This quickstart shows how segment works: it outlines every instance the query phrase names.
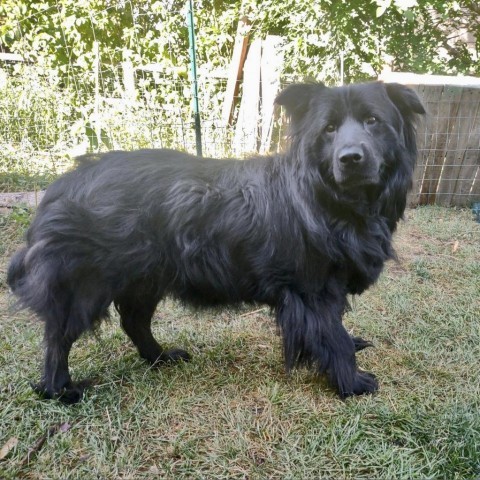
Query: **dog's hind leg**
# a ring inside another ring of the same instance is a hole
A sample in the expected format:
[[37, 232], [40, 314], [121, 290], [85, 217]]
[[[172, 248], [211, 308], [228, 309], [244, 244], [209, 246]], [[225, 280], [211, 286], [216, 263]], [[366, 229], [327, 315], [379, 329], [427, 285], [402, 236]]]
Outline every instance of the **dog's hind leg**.
[[161, 347], [152, 334], [151, 325], [152, 318], [161, 295], [149, 293], [147, 284], [143, 284], [130, 288], [114, 300], [115, 307], [120, 314], [122, 327], [137, 348], [141, 357], [145, 359], [153, 365], [157, 366], [166, 363], [175, 362], [181, 360], [187, 361], [191, 358], [189, 353], [180, 349], [175, 349], [165, 350]]
[[73, 404], [81, 400], [84, 389], [91, 383], [85, 380], [81, 382], [72, 382], [69, 371], [68, 359], [71, 348], [73, 344], [83, 332], [92, 326], [91, 316], [86, 322], [83, 316], [86, 312], [81, 310], [81, 305], [76, 306], [69, 300], [64, 299], [64, 304], [52, 309], [47, 315], [43, 315], [45, 322], [45, 333], [44, 337], [45, 353], [44, 370], [40, 384], [31, 384], [35, 391], [45, 398], [51, 399], [55, 398], [66, 404]]

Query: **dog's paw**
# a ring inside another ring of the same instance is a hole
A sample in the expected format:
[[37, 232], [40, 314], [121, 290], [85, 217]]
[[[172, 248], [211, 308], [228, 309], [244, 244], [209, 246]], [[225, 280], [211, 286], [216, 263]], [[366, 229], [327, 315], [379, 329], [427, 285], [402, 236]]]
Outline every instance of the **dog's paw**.
[[373, 343], [360, 337], [355, 337], [351, 337], [354, 343], [355, 351], [358, 352], [366, 348], [370, 347], [374, 347]]
[[343, 391], [339, 393], [342, 399], [355, 395], [372, 394], [378, 390], [379, 386], [377, 381], [375, 375], [369, 372], [361, 371], [357, 371], [353, 381], [352, 389], [348, 391]]
[[187, 362], [191, 360], [191, 355], [187, 352], [181, 349], [171, 349], [165, 351], [158, 357], [154, 363], [155, 366], [160, 366], [163, 364], [168, 364], [177, 363], [182, 361]]
[[43, 382], [37, 384], [31, 383], [33, 390], [43, 399], [52, 399], [57, 400], [67, 405], [71, 405], [77, 403], [83, 399], [84, 390], [90, 386], [92, 382], [88, 380], [85, 380], [80, 382], [70, 382], [66, 385], [58, 390], [54, 390], [47, 388]]

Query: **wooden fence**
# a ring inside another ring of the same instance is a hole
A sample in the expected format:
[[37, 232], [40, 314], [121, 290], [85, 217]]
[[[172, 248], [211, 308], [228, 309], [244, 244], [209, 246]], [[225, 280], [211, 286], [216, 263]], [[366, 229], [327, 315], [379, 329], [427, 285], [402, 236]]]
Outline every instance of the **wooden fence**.
[[418, 158], [414, 181], [414, 186], [409, 202], [411, 206], [431, 204], [446, 206], [469, 206], [473, 203], [480, 201], [480, 79], [468, 79], [428, 76], [406, 76], [389, 74], [383, 81], [396, 81], [407, 84], [417, 91], [427, 110], [426, 119], [420, 124], [417, 132]]
[[447, 206], [465, 206], [480, 199], [480, 88], [449, 86], [422, 85], [415, 88], [423, 100], [428, 113], [427, 118], [418, 131], [418, 145], [419, 153], [413, 192], [411, 196], [411, 204], [435, 204]]

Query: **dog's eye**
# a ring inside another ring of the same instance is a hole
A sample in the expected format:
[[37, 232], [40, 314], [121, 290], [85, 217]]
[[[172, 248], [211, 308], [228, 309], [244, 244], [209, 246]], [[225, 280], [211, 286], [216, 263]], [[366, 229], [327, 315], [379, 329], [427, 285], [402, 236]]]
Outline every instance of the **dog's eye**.
[[374, 116], [370, 116], [365, 119], [365, 123], [368, 125], [373, 125], [377, 123], [378, 121], [378, 119]]
[[332, 124], [328, 124], [325, 128], [325, 132], [330, 133], [332, 133], [336, 131], [336, 125]]

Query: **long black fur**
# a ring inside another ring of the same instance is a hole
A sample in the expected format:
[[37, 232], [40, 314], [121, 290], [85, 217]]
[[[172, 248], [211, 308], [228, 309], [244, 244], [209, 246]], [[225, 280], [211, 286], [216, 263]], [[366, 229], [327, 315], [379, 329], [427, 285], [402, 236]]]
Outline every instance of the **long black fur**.
[[282, 334], [287, 370], [304, 363], [326, 374], [341, 397], [374, 392], [378, 387], [374, 375], [358, 370], [354, 353], [370, 344], [365, 339], [349, 337], [342, 324], [342, 316], [347, 306], [347, 294], [359, 294], [376, 281], [386, 260], [394, 256], [391, 244], [392, 233], [403, 214], [416, 156], [414, 119], [425, 112], [415, 93], [401, 85], [374, 83], [328, 88], [320, 84], [295, 84], [282, 91], [275, 102], [284, 107], [291, 120], [291, 146], [284, 154], [240, 160], [201, 159], [172, 150], [119, 151], [81, 158], [79, 167], [50, 185], [27, 234], [26, 245], [12, 257], [7, 279], [21, 306], [31, 308], [45, 323], [45, 362], [43, 376], [36, 389], [48, 398], [56, 397], [67, 403], [79, 401], [84, 385], [71, 382], [67, 360], [72, 343], [84, 332], [95, 327], [106, 315], [112, 301], [120, 313], [122, 326], [137, 347], [141, 356], [154, 364], [190, 358], [184, 350], [163, 350], [152, 336], [150, 322], [158, 302], [168, 294], [196, 307], [258, 302], [271, 306]]

